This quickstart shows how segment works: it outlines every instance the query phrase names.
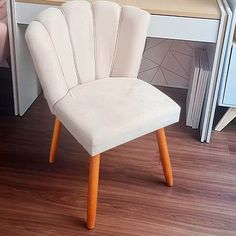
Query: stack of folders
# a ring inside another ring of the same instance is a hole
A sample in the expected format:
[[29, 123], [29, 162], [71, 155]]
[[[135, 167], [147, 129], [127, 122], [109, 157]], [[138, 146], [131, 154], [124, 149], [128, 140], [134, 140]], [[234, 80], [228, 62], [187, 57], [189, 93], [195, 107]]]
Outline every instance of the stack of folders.
[[197, 129], [199, 126], [204, 100], [208, 82], [208, 80], [210, 73], [209, 68], [207, 51], [204, 49], [200, 48], [196, 48], [194, 51], [193, 61], [192, 66], [190, 77], [190, 81], [188, 91], [186, 105], [186, 125], [191, 127], [195, 129]]

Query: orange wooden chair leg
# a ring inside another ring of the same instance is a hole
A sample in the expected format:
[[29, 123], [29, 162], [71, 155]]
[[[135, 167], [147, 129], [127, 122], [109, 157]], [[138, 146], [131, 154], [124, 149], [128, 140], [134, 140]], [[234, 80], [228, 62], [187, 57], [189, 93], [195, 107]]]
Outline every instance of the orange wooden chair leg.
[[157, 139], [160, 153], [161, 161], [164, 174], [166, 181], [167, 186], [171, 187], [172, 185], [173, 187], [173, 178], [171, 164], [169, 156], [169, 153], [166, 139], [165, 132], [164, 128], [160, 128], [162, 129], [157, 130], [156, 135], [157, 135]]
[[89, 171], [88, 188], [87, 207], [87, 228], [91, 230], [92, 229], [95, 227], [96, 218], [97, 200], [98, 188], [99, 176], [100, 156], [101, 155], [97, 155], [89, 158]]
[[50, 155], [49, 162], [52, 163], [55, 161], [55, 157], [57, 149], [59, 139], [59, 135], [61, 127], [61, 123], [56, 117], [55, 121], [53, 135], [51, 144]]

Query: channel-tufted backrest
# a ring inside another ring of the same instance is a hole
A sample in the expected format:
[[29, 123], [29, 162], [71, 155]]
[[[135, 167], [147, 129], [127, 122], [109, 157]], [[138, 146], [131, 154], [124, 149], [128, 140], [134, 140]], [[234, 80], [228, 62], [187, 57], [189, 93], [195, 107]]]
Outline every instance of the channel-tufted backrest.
[[80, 84], [89, 82], [98, 79], [113, 77], [137, 77], [145, 42], [147, 29], [149, 24], [150, 15], [146, 12], [137, 8], [129, 6], [120, 6], [114, 2], [106, 1], [96, 1], [92, 3], [81, 0], [79, 1], [71, 1], [64, 4], [59, 8], [50, 8], [40, 13], [35, 21], [31, 22], [26, 33], [26, 40], [39, 78], [46, 98], [51, 109], [52, 110], [54, 104], [65, 96], [70, 89]]

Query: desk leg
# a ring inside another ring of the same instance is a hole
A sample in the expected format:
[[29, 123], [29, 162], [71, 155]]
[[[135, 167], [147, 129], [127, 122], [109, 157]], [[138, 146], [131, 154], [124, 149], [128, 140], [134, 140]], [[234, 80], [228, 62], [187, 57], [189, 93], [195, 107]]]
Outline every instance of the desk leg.
[[[212, 77], [209, 88], [208, 95], [205, 100], [208, 101], [206, 105], [210, 105], [205, 107], [208, 109], [204, 110], [208, 113], [206, 116], [205, 121], [206, 135], [205, 140], [208, 144], [210, 141], [211, 135], [215, 113], [218, 97], [218, 92], [220, 87], [224, 65], [225, 59], [225, 54], [227, 49], [228, 41], [228, 33], [230, 33], [226, 30], [231, 26], [231, 21], [230, 21], [223, 2], [226, 2], [226, 0], [222, 1], [223, 0], [217, 0], [221, 13], [220, 28], [219, 26], [218, 38], [216, 46], [215, 59], [216, 64], [215, 78]], [[201, 137], [204, 138], [204, 136]]]
[[25, 33], [27, 26], [27, 25], [16, 24], [16, 39], [15, 43], [16, 63], [16, 72], [18, 96], [19, 110], [19, 115], [23, 115], [38, 96], [41, 91], [41, 89], [33, 64], [25, 39]]
[[27, 110], [36, 98], [37, 98], [41, 91], [41, 87], [37, 78], [32, 61], [25, 39], [25, 32], [28, 25], [21, 24], [17, 24], [16, 15], [16, 7], [15, 0], [8, 0], [7, 3], [8, 23], [11, 55], [12, 77], [13, 91], [14, 97], [15, 115], [23, 115]]
[[222, 131], [222, 129], [226, 127], [235, 117], [236, 119], [236, 108], [229, 108], [227, 111], [218, 123], [216, 127], [215, 128], [216, 131]]

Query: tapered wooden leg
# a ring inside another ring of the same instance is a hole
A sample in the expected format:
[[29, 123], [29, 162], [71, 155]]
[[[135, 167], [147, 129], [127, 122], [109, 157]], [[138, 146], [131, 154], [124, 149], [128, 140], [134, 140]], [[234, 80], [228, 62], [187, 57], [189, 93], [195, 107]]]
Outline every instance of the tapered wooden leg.
[[156, 135], [157, 135], [157, 139], [160, 153], [161, 161], [164, 174], [166, 181], [167, 186], [171, 187], [172, 185], [173, 187], [173, 181], [172, 170], [170, 161], [168, 148], [166, 139], [165, 132], [164, 128], [160, 128], [162, 129], [157, 130]]
[[51, 144], [50, 155], [49, 162], [52, 163], [55, 161], [55, 156], [57, 149], [59, 139], [59, 135], [61, 127], [61, 123], [56, 117], [55, 121], [53, 135]]
[[101, 155], [97, 155], [89, 158], [89, 170], [88, 189], [87, 209], [87, 228], [91, 230], [92, 229], [95, 227], [96, 218], [97, 200], [98, 188], [99, 176], [100, 156]]

